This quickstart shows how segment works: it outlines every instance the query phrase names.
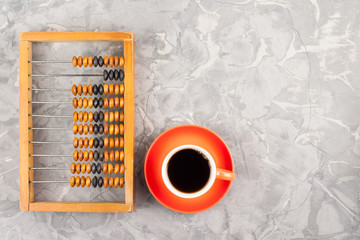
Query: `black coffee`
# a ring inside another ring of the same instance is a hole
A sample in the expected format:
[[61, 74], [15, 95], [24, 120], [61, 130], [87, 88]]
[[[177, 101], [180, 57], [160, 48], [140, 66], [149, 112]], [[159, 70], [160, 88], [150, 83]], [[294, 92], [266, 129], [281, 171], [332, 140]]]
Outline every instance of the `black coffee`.
[[173, 186], [178, 190], [182, 192], [188, 193], [192, 193], [196, 192], [200, 190], [205, 186], [209, 179], [210, 173], [210, 167], [208, 159], [204, 155], [198, 151], [191, 149], [183, 149], [174, 154], [170, 159], [168, 163], [167, 170], [169, 179]]

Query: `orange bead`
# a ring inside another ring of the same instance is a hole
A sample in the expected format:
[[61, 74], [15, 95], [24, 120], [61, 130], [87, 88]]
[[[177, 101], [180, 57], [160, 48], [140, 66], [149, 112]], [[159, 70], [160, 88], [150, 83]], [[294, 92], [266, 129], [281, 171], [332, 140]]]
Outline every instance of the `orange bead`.
[[103, 179], [103, 184], [104, 188], [107, 188], [108, 184], [108, 177], [105, 176]]
[[92, 161], [93, 159], [93, 151], [90, 150], [89, 153], [89, 161]]
[[79, 111], [81, 112], [78, 112], [78, 121], [82, 122], [83, 120], [83, 112]]
[[114, 112], [110, 112], [109, 115], [109, 122], [113, 122], [114, 120]]
[[79, 148], [83, 148], [83, 138], [79, 138]]
[[79, 98], [78, 101], [78, 107], [81, 108], [82, 108], [83, 104], [82, 98]]
[[124, 132], [124, 128], [123, 124], [119, 124], [119, 132], [122, 136]]
[[86, 182], [86, 180], [84, 176], [82, 176], [81, 179], [81, 187], [84, 187]]
[[124, 147], [124, 141], [123, 137], [120, 137], [120, 143], [119, 147], [122, 148]]
[[116, 137], [114, 139], [114, 144], [115, 148], [118, 148], [119, 146], [119, 139], [120, 138]]
[[81, 67], [82, 67], [82, 58], [80, 55], [78, 58], [78, 66]]
[[111, 136], [111, 138], [109, 138], [109, 147], [112, 148], [114, 147], [114, 140]]
[[107, 163], [103, 164], [102, 170], [104, 175], [105, 174], [107, 173], [107, 164], [105, 164]]
[[85, 135], [88, 134], [88, 129], [89, 129], [87, 124], [84, 124], [83, 131]]
[[115, 97], [114, 100], [114, 104], [116, 108], [119, 108], [120, 102], [119, 97]]
[[117, 163], [115, 164], [114, 165], [114, 174], [118, 174], [120, 169], [120, 167], [118, 163]]
[[124, 84], [120, 84], [119, 89], [120, 87], [120, 94], [123, 94], [124, 92]]
[[111, 188], [113, 185], [113, 177], [109, 177], [108, 184], [109, 187]]
[[122, 177], [120, 177], [119, 182], [119, 186], [121, 189], [124, 185], [124, 178]]
[[70, 179], [70, 186], [73, 187], [74, 187], [75, 183], [75, 178], [73, 175]]
[[114, 180], [114, 186], [115, 188], [119, 186], [119, 177], [115, 177]]
[[114, 85], [113, 84], [109, 84], [109, 93], [112, 94], [114, 93]]
[[105, 162], [106, 161], [110, 160], [109, 159], [109, 154], [107, 150], [104, 150], [103, 154]]
[[91, 97], [93, 93], [92, 86], [90, 83], [88, 86], [88, 92]]
[[117, 95], [119, 94], [120, 89], [118, 84], [114, 84], [114, 94]]
[[105, 56], [104, 59], [104, 67], [108, 67], [109, 60], [107, 56]]
[[82, 94], [82, 86], [79, 84], [77, 87], [77, 92], [80, 97]]
[[80, 178], [78, 175], [75, 179], [75, 183], [77, 187], [79, 187], [81, 182]]
[[77, 114], [76, 110], [73, 114], [73, 121], [76, 122], [77, 122]]
[[72, 59], [72, 63], [73, 67], [76, 67], [77, 65], [77, 58], [74, 56]]
[[93, 125], [91, 124], [89, 124], [89, 134], [93, 134]]
[[115, 157], [115, 161], [119, 161], [119, 157], [120, 155], [118, 150], [115, 150], [115, 155], [114, 153]]
[[83, 154], [82, 150], [79, 150], [78, 155], [78, 160], [82, 161], [83, 159]]
[[84, 161], [87, 161], [89, 157], [88, 151], [86, 150], [85, 149], [83, 156]]
[[73, 127], [73, 134], [77, 134], [78, 128], [77, 129], [77, 124], [74, 124]]
[[70, 167], [70, 171], [73, 175], [75, 172], [75, 163], [71, 163]]
[[85, 112], [83, 114], [83, 121], [86, 122], [88, 121], [88, 114], [89, 113]]
[[77, 108], [77, 104], [78, 102], [76, 97], [74, 97], [72, 101], [72, 104], [75, 109]]
[[119, 111], [115, 111], [114, 114], [114, 119], [116, 122], [119, 121]]
[[76, 165], [76, 172], [78, 175], [81, 171], [81, 165], [82, 164], [78, 163]]
[[92, 136], [89, 140], [89, 148], [92, 148], [93, 146], [93, 140]]
[[81, 136], [83, 133], [83, 126], [84, 125], [80, 124], [78, 126], [78, 132]]
[[109, 159], [110, 161], [114, 161], [114, 151], [112, 150], [110, 150], [109, 155]]
[[110, 124], [109, 129], [109, 134], [112, 135], [113, 135], [114, 131], [114, 125], [112, 124]]
[[125, 167], [123, 163], [120, 165], [120, 168], [119, 173], [122, 174], [124, 173], [125, 169]]
[[119, 121], [122, 122], [124, 121], [124, 112], [122, 111], [120, 111], [120, 114]]
[[119, 133], [119, 125], [115, 124], [114, 127], [114, 135], [118, 135]]
[[74, 138], [73, 143], [74, 148], [77, 148], [78, 146], [78, 139], [76, 138]]
[[93, 107], [93, 100], [94, 99], [90, 98], [88, 100], [88, 107], [91, 108]]
[[113, 171], [113, 166], [110, 162], [108, 165], [108, 172], [110, 175]]
[[81, 173], [85, 173], [86, 171], [86, 165], [84, 162], [81, 166]]
[[119, 67], [123, 67], [123, 66], [125, 62], [124, 63], [124, 59], [121, 55], [119, 58]]
[[93, 65], [93, 58], [94, 57], [90, 56], [88, 58], [88, 63], [89, 67], [92, 67]]
[[109, 59], [109, 66], [112, 67], [113, 67], [114, 63], [114, 59], [113, 56], [110, 56]]
[[106, 97], [104, 97], [103, 100], [104, 103], [103, 104], [104, 108], [108, 108], [109, 104], [109, 99]]
[[[85, 137], [84, 140], [84, 147], [87, 148], [89, 143], [89, 141], [87, 137]], [[84, 125], [84, 127], [85, 127], [85, 126]]]
[[106, 136], [104, 139], [104, 147], [107, 148], [108, 148], [109, 144], [109, 140]]
[[104, 113], [104, 121], [107, 122], [108, 122], [109, 118], [109, 114], [106, 110]]
[[91, 186], [91, 178], [88, 176], [86, 179], [86, 186], [89, 187]]
[[91, 165], [92, 164], [88, 163], [86, 165], [86, 171], [89, 175], [90, 174], [92, 169], [91, 170]]
[[120, 161], [123, 161], [124, 159], [124, 152], [122, 151], [120, 151]]
[[86, 108], [87, 108], [88, 104], [87, 98], [84, 97], [83, 100], [83, 107]]
[[114, 58], [114, 67], [118, 67], [119, 63], [119, 59], [116, 55]]
[[108, 84], [104, 84], [103, 87], [103, 91], [106, 96], [108, 94], [108, 90], [109, 90]]
[[[94, 113], [90, 112], [88, 114], [88, 120], [89, 122], [93, 121], [93, 114]], [[90, 105], [89, 106], [90, 108]]]
[[88, 65], [88, 58], [89, 57], [85, 56], [84, 55], [83, 62], [84, 67], [87, 67]]
[[109, 99], [109, 108], [113, 108], [114, 106], [114, 98], [112, 97], [110, 98]]
[[124, 98], [122, 97], [120, 97], [120, 102], [119, 106], [121, 109], [124, 105]]
[[75, 97], [77, 93], [77, 88], [75, 84], [72, 86], [72, 92]]
[[82, 91], [84, 95], [87, 95], [87, 89], [88, 91], [87, 85], [84, 84], [82, 87]]
[[109, 125], [107, 124], [102, 125], [104, 126], [104, 133], [105, 135], [108, 134], [109, 130]]

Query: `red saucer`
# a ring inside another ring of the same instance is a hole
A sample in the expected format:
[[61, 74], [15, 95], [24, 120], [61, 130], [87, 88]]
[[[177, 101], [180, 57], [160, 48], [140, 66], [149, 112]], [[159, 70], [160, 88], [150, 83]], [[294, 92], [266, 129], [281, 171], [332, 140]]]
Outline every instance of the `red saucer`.
[[162, 162], [166, 155], [173, 149], [178, 146], [187, 144], [196, 145], [204, 149], [213, 156], [217, 168], [220, 168], [233, 171], [233, 164], [230, 152], [226, 145], [218, 135], [206, 128], [194, 125], [182, 125], [168, 130], [161, 134], [153, 143], [148, 151], [145, 161], [144, 170], [146, 182], [153, 196], [163, 205], [175, 211], [185, 213], [194, 213], [203, 211], [210, 208], [222, 199], [228, 190], [231, 184], [231, 181], [216, 179], [211, 189], [200, 197], [189, 199], [182, 198], [175, 195], [169, 191], [162, 180], [161, 173]]

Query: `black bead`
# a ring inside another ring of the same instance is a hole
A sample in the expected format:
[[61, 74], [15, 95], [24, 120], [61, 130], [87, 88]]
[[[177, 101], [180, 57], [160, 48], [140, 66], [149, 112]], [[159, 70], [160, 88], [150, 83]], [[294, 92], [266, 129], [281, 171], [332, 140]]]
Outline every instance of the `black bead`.
[[104, 132], [104, 128], [103, 124], [99, 124], [99, 134], [103, 134]]
[[[93, 120], [96, 122], [98, 122], [99, 118], [99, 116], [98, 112], [94, 112], [93, 115]], [[93, 105], [95, 106], [95, 99], [96, 101], [96, 105], [98, 105], [98, 102], [96, 98], [95, 97]]]
[[98, 65], [98, 59], [96, 55], [93, 59], [93, 63], [94, 67], [97, 67]]
[[99, 161], [104, 161], [104, 155], [103, 154], [99, 154]]
[[92, 184], [95, 189], [97, 186], [97, 181], [98, 183], [97, 178], [95, 175], [92, 180]]
[[93, 158], [96, 162], [99, 158], [99, 154], [96, 149], [93, 154], [94, 155]]
[[109, 74], [107, 70], [104, 70], [103, 75], [104, 80], [107, 81], [107, 80], [109, 76]]
[[114, 77], [114, 72], [115, 71], [111, 70], [109, 72], [109, 80], [112, 81]]
[[93, 126], [93, 132], [94, 134], [98, 134], [99, 130], [98, 126], [99, 125], [95, 124]]
[[100, 176], [98, 179], [98, 186], [101, 188], [103, 185], [103, 178]]
[[117, 80], [118, 80], [120, 75], [118, 70], [114, 70], [114, 79]]
[[104, 104], [103, 99], [104, 98], [100, 98], [99, 101], [99, 108], [102, 108], [103, 106], [103, 102]]
[[95, 174], [97, 170], [97, 167], [95, 163], [92, 163], [91, 168], [92, 173]]
[[102, 122], [103, 122], [104, 118], [104, 114], [101, 110], [99, 113], [99, 121]]
[[98, 59], [99, 67], [103, 67], [104, 61], [101, 55]]
[[99, 106], [99, 100], [95, 97], [93, 100], [93, 107], [96, 108]]
[[121, 68], [119, 71], [119, 76], [120, 74], [119, 78], [122, 82], [123, 81], [125, 76], [124, 73], [124, 72]]
[[102, 84], [99, 84], [99, 94], [102, 95], [104, 93], [103, 86]]
[[98, 174], [100, 174], [102, 169], [102, 167], [100, 163], [98, 163], [96, 169]]
[[95, 83], [93, 86], [93, 92], [96, 96], [98, 94], [98, 90], [99, 90], [97, 85]]
[[104, 142], [103, 138], [100, 137], [99, 140], [99, 147], [102, 148], [104, 147]]
[[94, 140], [93, 144], [94, 148], [98, 148], [99, 144], [99, 140], [96, 138], [94, 138]]

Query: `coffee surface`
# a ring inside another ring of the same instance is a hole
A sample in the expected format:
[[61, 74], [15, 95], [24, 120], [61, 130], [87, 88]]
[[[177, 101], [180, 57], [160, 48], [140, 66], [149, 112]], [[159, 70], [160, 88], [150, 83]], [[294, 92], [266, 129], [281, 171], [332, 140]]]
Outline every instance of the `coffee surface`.
[[183, 149], [174, 154], [169, 160], [167, 169], [168, 173], [169, 179], [172, 185], [178, 190], [185, 193], [193, 193], [198, 191], [202, 189], [206, 184], [209, 179], [210, 175], [210, 168], [209, 161], [203, 154], [196, 150], [190, 149]]

